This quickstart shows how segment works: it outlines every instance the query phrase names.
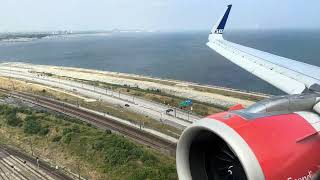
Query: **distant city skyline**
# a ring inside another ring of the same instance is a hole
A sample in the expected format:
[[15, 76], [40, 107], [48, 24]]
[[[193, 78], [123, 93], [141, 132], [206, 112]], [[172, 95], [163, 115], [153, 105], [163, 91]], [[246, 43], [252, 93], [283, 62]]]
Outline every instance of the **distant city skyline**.
[[0, 0], [0, 32], [46, 31], [71, 30], [87, 31], [90, 30], [135, 29], [151, 31], [178, 31], [201, 30], [207, 30], [211, 28], [229, 3], [234, 5], [227, 28], [230, 29], [299, 29], [320, 29], [320, 20], [318, 22], [320, 1], [310, 0], [308, 2], [287, 0], [278, 1], [274, 0], [226, 0], [224, 1], [218, 0], [138, 0], [134, 1], [130, 0], [68, 0], [57, 0], [53, 1], [45, 0], [31, 0], [27, 1], [11, 0]]

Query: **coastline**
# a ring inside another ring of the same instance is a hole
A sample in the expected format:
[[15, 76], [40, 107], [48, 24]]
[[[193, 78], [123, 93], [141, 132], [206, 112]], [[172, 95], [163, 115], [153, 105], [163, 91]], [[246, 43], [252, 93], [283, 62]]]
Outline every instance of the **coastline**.
[[263, 99], [269, 97], [270, 95], [254, 92], [249, 92], [236, 89], [207, 85], [203, 85], [196, 83], [177, 80], [164, 79], [133, 74], [114, 72], [80, 68], [70, 67], [39, 65], [17, 62], [9, 63], [1, 63], [0, 68], [8, 70], [16, 70], [35, 73], [44, 73], [48, 75], [53, 75], [61, 77], [101, 82], [132, 87], [138, 87], [147, 90], [155, 90], [157, 89], [165, 93], [183, 98], [187, 98], [206, 103], [227, 107], [237, 104], [241, 104], [245, 106], [248, 106], [252, 104], [257, 100]]

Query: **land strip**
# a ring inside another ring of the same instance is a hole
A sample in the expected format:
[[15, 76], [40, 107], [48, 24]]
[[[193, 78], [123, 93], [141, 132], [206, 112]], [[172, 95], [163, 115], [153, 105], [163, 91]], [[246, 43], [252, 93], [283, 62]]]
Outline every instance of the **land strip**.
[[174, 156], [175, 154], [176, 143], [177, 139], [166, 137], [168, 138], [162, 137], [164, 136], [159, 137], [145, 131], [144, 129], [131, 126], [119, 122], [111, 118], [96, 114], [78, 107], [72, 106], [68, 104], [54, 100], [21, 92], [10, 92], [6, 90], [0, 89], [0, 93], [1, 92], [12, 97], [18, 98], [33, 104], [41, 106], [64, 114], [72, 117], [77, 118], [101, 128], [104, 130], [108, 129], [114, 131], [134, 140], [147, 146]]

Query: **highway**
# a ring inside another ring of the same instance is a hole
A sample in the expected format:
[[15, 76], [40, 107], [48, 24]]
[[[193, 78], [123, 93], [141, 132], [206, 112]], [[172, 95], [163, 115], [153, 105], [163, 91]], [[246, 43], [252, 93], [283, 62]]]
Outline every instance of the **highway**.
[[69, 116], [74, 117], [103, 129], [109, 129], [113, 131], [121, 134], [135, 141], [145, 145], [153, 148], [162, 152], [168, 153], [170, 155], [174, 155], [176, 146], [177, 139], [170, 137], [159, 132], [151, 131], [145, 128], [138, 127], [131, 124], [124, 123], [115, 118], [87, 110], [83, 108], [72, 105], [59, 101], [44, 97], [16, 91], [11, 91], [0, 89], [1, 92], [8, 95], [8, 96], [16, 98], [54, 111], [62, 113]]
[[73, 81], [68, 80], [64, 80], [52, 77], [44, 76], [40, 76], [36, 74], [28, 72], [28, 70], [26, 69], [11, 67], [0, 67], [0, 76], [4, 76], [9, 77], [20, 79], [27, 81], [38, 83], [74, 92], [83, 96], [88, 97], [112, 104], [117, 105], [124, 107], [125, 104], [129, 104], [129, 110], [149, 117], [180, 129], [183, 129], [190, 124], [195, 121], [201, 118], [197, 116], [181, 110], [180, 109], [176, 109], [168, 114], [165, 111], [168, 109], [173, 109], [172, 107], [162, 104], [155, 102], [142, 99], [138, 97], [117, 93], [119, 92], [114, 92], [108, 89], [104, 89], [90, 85]]

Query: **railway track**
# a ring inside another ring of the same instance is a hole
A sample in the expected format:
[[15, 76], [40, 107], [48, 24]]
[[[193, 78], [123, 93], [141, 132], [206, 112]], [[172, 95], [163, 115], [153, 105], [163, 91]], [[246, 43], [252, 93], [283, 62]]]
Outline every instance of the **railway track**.
[[[9, 180], [7, 179], [22, 180], [59, 180], [71, 180], [72, 178], [58, 171], [51, 167], [47, 164], [41, 161], [37, 161], [37, 160], [15, 149], [6, 146], [0, 145], [0, 179]], [[39, 168], [38, 166], [39, 163]]]
[[135, 141], [155, 149], [173, 156], [175, 155], [176, 145], [175, 143], [169, 141], [135, 127], [130, 126], [106, 117], [79, 108], [59, 101], [44, 97], [22, 92], [14, 91], [9, 91], [4, 89], [0, 89], [0, 92], [4, 93], [11, 96], [48, 109], [62, 113], [66, 115], [80, 119], [83, 121], [90, 123], [102, 128], [111, 130], [127, 137]]

